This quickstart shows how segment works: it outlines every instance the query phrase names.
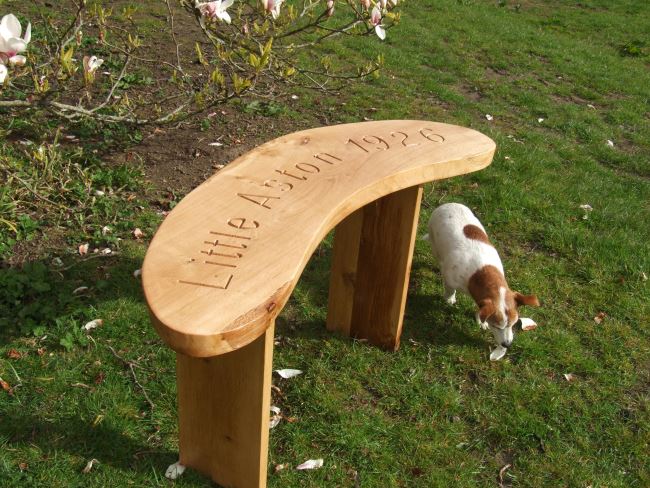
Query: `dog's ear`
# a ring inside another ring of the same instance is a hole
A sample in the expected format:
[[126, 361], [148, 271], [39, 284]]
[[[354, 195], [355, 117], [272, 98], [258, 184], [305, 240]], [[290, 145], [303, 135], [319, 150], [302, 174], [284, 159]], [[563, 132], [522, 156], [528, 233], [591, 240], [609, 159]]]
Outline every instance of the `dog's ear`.
[[486, 320], [496, 312], [495, 304], [491, 300], [487, 299], [480, 302], [479, 317], [481, 323], [485, 322]]
[[539, 307], [540, 303], [536, 295], [524, 295], [520, 293], [516, 292], [514, 297], [517, 304], [519, 306], [525, 305], [530, 306]]

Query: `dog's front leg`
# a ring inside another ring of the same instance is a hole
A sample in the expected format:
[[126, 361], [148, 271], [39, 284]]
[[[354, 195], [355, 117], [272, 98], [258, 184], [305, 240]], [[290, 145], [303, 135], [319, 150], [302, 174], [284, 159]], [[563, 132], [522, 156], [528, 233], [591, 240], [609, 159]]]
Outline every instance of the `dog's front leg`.
[[488, 330], [489, 328], [487, 321], [483, 322], [480, 318], [480, 313], [478, 310], [475, 315], [476, 321], [479, 326], [480, 326], [482, 330]]

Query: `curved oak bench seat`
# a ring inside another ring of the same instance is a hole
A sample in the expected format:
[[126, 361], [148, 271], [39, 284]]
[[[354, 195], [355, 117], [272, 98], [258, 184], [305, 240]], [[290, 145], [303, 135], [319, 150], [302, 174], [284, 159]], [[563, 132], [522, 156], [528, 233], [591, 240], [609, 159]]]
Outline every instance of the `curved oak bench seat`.
[[380, 121], [333, 126], [301, 131], [271, 141], [242, 156], [187, 195], [166, 218], [151, 243], [144, 262], [142, 277], [147, 301], [156, 330], [174, 350], [195, 357], [208, 357], [228, 352], [246, 345], [264, 333], [285, 304], [311, 254], [327, 233], [343, 219], [366, 204], [397, 191], [435, 180], [479, 170], [490, 163], [496, 146], [491, 139], [474, 130], [445, 124], [422, 121]]
[[177, 352], [177, 375], [180, 463], [205, 473], [224, 487], [266, 487], [269, 417], [274, 322], [290, 296], [311, 254], [330, 230], [336, 228], [332, 257], [327, 327], [391, 350], [398, 349], [423, 183], [480, 170], [490, 164], [496, 146], [491, 139], [474, 130], [446, 124], [415, 120], [366, 122], [306, 130], [275, 139], [243, 155], [191, 192], [170, 212], [155, 235], [146, 254], [142, 274], [144, 291], [152, 322], [163, 340]]

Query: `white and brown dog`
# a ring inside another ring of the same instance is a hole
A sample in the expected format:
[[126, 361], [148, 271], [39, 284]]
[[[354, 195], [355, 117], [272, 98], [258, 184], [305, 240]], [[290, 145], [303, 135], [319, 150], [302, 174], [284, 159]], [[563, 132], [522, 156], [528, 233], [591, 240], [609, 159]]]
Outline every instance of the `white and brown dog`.
[[438, 261], [443, 277], [446, 301], [451, 304], [456, 303], [456, 290], [461, 290], [472, 297], [479, 309], [476, 315], [477, 321], [484, 330], [491, 330], [498, 346], [491, 355], [491, 359], [500, 359], [513, 341], [513, 326], [520, 324], [518, 305], [540, 306], [536, 295], [523, 295], [510, 289], [506, 281], [502, 264], [498, 254], [489, 239], [482, 224], [466, 206], [456, 203], [448, 203], [435, 209], [428, 223], [429, 233], [425, 238], [429, 240], [434, 254]]

